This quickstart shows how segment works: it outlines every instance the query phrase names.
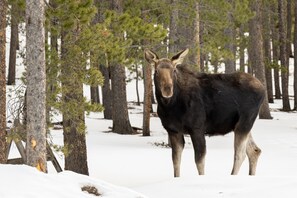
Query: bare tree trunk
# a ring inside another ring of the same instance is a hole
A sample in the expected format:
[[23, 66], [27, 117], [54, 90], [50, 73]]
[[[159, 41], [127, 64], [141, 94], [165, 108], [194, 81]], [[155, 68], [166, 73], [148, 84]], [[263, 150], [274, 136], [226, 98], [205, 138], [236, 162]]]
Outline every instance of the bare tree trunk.
[[244, 25], [241, 25], [240, 29], [239, 30], [239, 34], [241, 42], [240, 41], [239, 49], [239, 53], [240, 61], [239, 59], [240, 63], [239, 61], [240, 66], [240, 70], [241, 72], [245, 72], [245, 47], [246, 47], [243, 40], [244, 40]]
[[178, 4], [178, 0], [171, 0], [171, 12], [170, 17], [169, 34], [169, 53], [174, 54], [172, 53], [176, 53], [179, 49], [178, 48], [178, 31], [177, 33], [178, 25]]
[[36, 168], [43, 172], [47, 172], [46, 147], [46, 81], [45, 66], [45, 39], [44, 24], [45, 20], [44, 11], [44, 0], [26, 0], [26, 52], [27, 74], [27, 148], [27, 164]]
[[7, 5], [7, 1], [5, 0], [0, 0], [0, 97], [1, 95], [0, 102], [0, 164], [5, 163], [6, 163], [6, 111], [6, 21]]
[[91, 101], [93, 104], [96, 103], [100, 104], [100, 103], [99, 87], [97, 86], [91, 86], [90, 89], [91, 97]]
[[292, 57], [293, 57], [292, 46], [292, 0], [287, 0], [287, 16], [286, 14], [287, 18], [287, 50], [288, 64], [289, 62], [289, 58]]
[[275, 99], [281, 99], [280, 83], [279, 68], [278, 62], [280, 54], [279, 53], [280, 49], [279, 42], [279, 35], [278, 24], [275, 22], [278, 21], [278, 18], [277, 3], [273, 3], [271, 6], [272, 19], [271, 21], [272, 39], [272, 45], [273, 55], [272, 60], [273, 58], [274, 72], [274, 83], [275, 95]]
[[297, 4], [295, 0], [295, 8], [294, 6], [295, 13], [294, 30], [294, 110], [297, 110], [297, 19], [296, 21], [297, 17]]
[[144, 95], [143, 114], [143, 136], [150, 136], [150, 114], [152, 105], [151, 103], [152, 85], [152, 72], [151, 65], [148, 65], [144, 66]]
[[[129, 119], [127, 103], [126, 92], [126, 82], [125, 67], [119, 63], [115, 63], [114, 65], [110, 66], [111, 68], [112, 91], [113, 96], [112, 99], [113, 109], [112, 113], [113, 125], [113, 130], [115, 133], [126, 134], [132, 134], [133, 132]], [[123, 12], [123, 0], [113, 0], [112, 3], [112, 7], [116, 12], [121, 13]]]
[[289, 101], [288, 84], [288, 66], [287, 47], [287, 30], [286, 15], [287, 1], [285, 0], [278, 0], [279, 8], [279, 32], [280, 36], [279, 38], [280, 46], [280, 50], [281, 70], [282, 93], [283, 109], [285, 111], [289, 111], [291, 110]]
[[[231, 11], [229, 11], [228, 14], [228, 21], [229, 25], [225, 30], [225, 35], [227, 36], [228, 40], [227, 44], [225, 45], [225, 49], [227, 49], [232, 56], [225, 59], [225, 73], [232, 73], [236, 71], [235, 59], [234, 55], [235, 49], [235, 30], [233, 26], [233, 19]], [[233, 0], [228, 0], [229, 3], [233, 5]]]
[[9, 85], [13, 85], [15, 84], [16, 66], [16, 55], [18, 44], [18, 15], [15, 3], [13, 3], [11, 9], [11, 30], [10, 47], [9, 66], [8, 75], [8, 79], [7, 84]]
[[110, 68], [106, 67], [108, 66], [100, 65], [100, 70], [103, 76], [104, 76], [104, 80], [102, 88], [102, 97], [104, 109], [104, 119], [112, 119], [112, 93], [110, 81]]
[[135, 68], [136, 78], [136, 89], [137, 101], [137, 105], [140, 106], [140, 102], [139, 89], [139, 75], [138, 68], [138, 64], [135, 64]]
[[263, 40], [264, 56], [265, 72], [267, 88], [268, 101], [269, 103], [273, 103], [273, 92], [272, 79], [271, 62], [271, 40], [270, 21], [271, 17], [270, 16], [270, 12], [268, 4], [268, 2], [264, 2], [263, 16], [262, 18], [263, 30]]
[[194, 62], [198, 69], [198, 71], [201, 71], [201, 66], [200, 62], [201, 58], [200, 39], [200, 7], [199, 2], [195, 2], [195, 12], [196, 16], [194, 20], [194, 41], [195, 51], [193, 56], [194, 58]]
[[133, 130], [130, 123], [128, 113], [126, 94], [126, 83], [125, 68], [124, 66], [120, 64], [115, 64], [117, 65], [111, 66], [112, 82], [112, 90], [113, 98], [112, 96], [113, 106], [112, 116], [113, 122], [113, 132], [121, 134], [132, 134]]
[[[253, 0], [251, 3], [251, 9], [257, 14], [254, 18], [249, 21], [249, 27], [250, 39], [252, 44], [253, 45], [248, 47], [252, 47], [252, 50], [254, 50], [253, 54], [254, 56], [249, 58], [252, 59], [255, 71], [255, 75], [263, 84], [266, 88], [265, 67], [264, 63], [263, 46], [262, 30], [261, 23], [261, 13], [260, 9], [262, 4], [262, 0]], [[259, 113], [259, 118], [262, 119], [272, 119], [270, 112], [268, 103], [267, 92], [266, 92], [264, 101], [263, 102], [262, 106]]]

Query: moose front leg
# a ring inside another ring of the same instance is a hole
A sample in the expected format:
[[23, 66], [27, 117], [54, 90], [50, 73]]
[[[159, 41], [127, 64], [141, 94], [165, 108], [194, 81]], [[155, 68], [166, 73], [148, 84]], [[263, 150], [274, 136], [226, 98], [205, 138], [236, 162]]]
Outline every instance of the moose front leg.
[[183, 134], [181, 133], [169, 133], [169, 138], [171, 143], [172, 151], [172, 158], [174, 170], [174, 177], [178, 177], [180, 176], [180, 172], [181, 156], [184, 146], [185, 143]]
[[204, 166], [205, 168], [205, 163], [206, 147], [206, 143], [204, 134], [202, 133], [196, 132], [198, 133], [192, 133], [191, 135], [191, 139], [193, 144], [195, 155], [195, 161], [198, 171], [199, 175], [204, 175], [205, 173]]

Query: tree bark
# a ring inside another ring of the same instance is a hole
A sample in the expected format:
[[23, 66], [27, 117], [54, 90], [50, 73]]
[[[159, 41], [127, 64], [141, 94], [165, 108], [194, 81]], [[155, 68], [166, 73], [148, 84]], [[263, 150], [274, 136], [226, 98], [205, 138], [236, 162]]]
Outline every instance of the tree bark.
[[128, 113], [126, 94], [126, 83], [125, 68], [123, 65], [119, 64], [115, 64], [114, 66], [111, 66], [112, 91], [113, 97], [112, 96], [113, 106], [112, 116], [113, 122], [113, 132], [121, 134], [133, 134], [133, 130], [130, 123]]
[[195, 15], [196, 15], [194, 19], [194, 47], [195, 51], [193, 57], [194, 57], [194, 61], [193, 61], [198, 69], [196, 70], [201, 71], [201, 66], [200, 61], [201, 57], [200, 40], [200, 7], [199, 2], [195, 2]]
[[[127, 103], [126, 92], [126, 79], [125, 68], [122, 64], [118, 63], [113, 64], [115, 65], [110, 66], [111, 71], [112, 89], [112, 96], [113, 94], [112, 101], [113, 107], [112, 112], [113, 126], [113, 130], [115, 133], [126, 134], [132, 134], [133, 132], [129, 119]], [[123, 0], [113, 0], [112, 3], [112, 7], [116, 12], [121, 13], [123, 12]], [[119, 37], [123, 37], [123, 35], [118, 35]]]
[[[83, 84], [77, 80], [73, 80], [73, 78], [76, 74], [76, 69], [81, 65], [68, 65], [69, 60], [68, 62], [67, 51], [70, 50], [66, 48], [65, 39], [66, 32], [63, 32], [61, 38], [61, 58], [64, 63], [61, 66], [61, 73], [63, 77], [62, 82], [62, 93], [63, 103], [67, 106], [63, 110], [63, 132], [65, 152], [65, 170], [73, 171], [80, 174], [89, 175], [87, 159], [86, 140], [85, 122], [84, 107]], [[69, 31], [68, 34], [79, 34], [75, 30], [73, 31]], [[70, 42], [76, 42], [71, 40]]]
[[245, 45], [243, 40], [244, 38], [244, 25], [241, 25], [240, 29], [239, 30], [239, 34], [241, 42], [240, 41], [239, 49], [239, 53], [240, 61], [239, 59], [240, 70], [241, 72], [245, 72], [245, 53], [244, 51], [246, 46]]
[[100, 70], [103, 76], [104, 76], [104, 80], [102, 88], [102, 100], [104, 108], [104, 119], [112, 119], [112, 93], [110, 81], [110, 68], [106, 67], [108, 66], [100, 65]]
[[297, 4], [295, 0], [295, 6], [294, 8], [295, 12], [294, 31], [294, 85], [293, 83], [294, 89], [294, 110], [297, 110], [297, 19], [296, 21], [297, 17]]
[[178, 13], [178, 7], [177, 9], [178, 0], [172, 0], [170, 1], [171, 5], [170, 23], [169, 26], [169, 53], [172, 54], [176, 53], [179, 49], [178, 48]]
[[16, 66], [16, 55], [18, 44], [18, 19], [16, 6], [13, 2], [11, 9], [11, 30], [10, 47], [9, 66], [8, 75], [8, 79], [7, 84], [9, 85], [13, 85], [15, 84]]
[[[254, 18], [249, 21], [249, 28], [250, 38], [252, 46], [248, 46], [254, 50], [253, 54], [254, 56], [253, 57], [249, 57], [253, 62], [252, 61], [255, 71], [255, 76], [261, 81], [265, 88], [266, 88], [265, 67], [264, 63], [263, 46], [262, 30], [261, 23], [261, 13], [260, 9], [262, 4], [262, 0], [253, 0], [251, 3], [251, 9], [257, 14]], [[265, 94], [265, 98], [259, 113], [259, 118], [262, 119], [272, 119], [270, 112], [268, 103], [267, 92]]]
[[[228, 21], [229, 25], [225, 30], [225, 34], [227, 37], [228, 41], [226, 45], [225, 44], [225, 49], [229, 51], [230, 54], [232, 54], [232, 56], [225, 59], [225, 73], [232, 73], [236, 71], [235, 58], [233, 56], [235, 52], [235, 30], [233, 26], [234, 21], [233, 20], [235, 19], [233, 19], [231, 11], [229, 11], [228, 14]], [[228, 0], [229, 3], [233, 5], [233, 0]]]
[[6, 21], [7, 5], [7, 1], [5, 0], [0, 0], [0, 164], [5, 163], [6, 163], [6, 112]]
[[279, 34], [280, 50], [281, 70], [281, 80], [282, 94], [283, 110], [285, 111], [289, 111], [291, 110], [289, 101], [288, 82], [288, 66], [287, 47], [287, 30], [286, 15], [287, 1], [285, 0], [278, 0], [279, 9]]
[[271, 62], [271, 35], [270, 26], [271, 20], [269, 7], [267, 2], [264, 2], [263, 17], [262, 16], [263, 32], [263, 41], [264, 56], [265, 72], [267, 88], [268, 101], [269, 103], [273, 103], [273, 92], [272, 79]]
[[286, 14], [287, 18], [287, 54], [288, 62], [290, 57], [293, 57], [292, 46], [292, 0], [287, 0], [287, 16]]
[[26, 52], [27, 74], [27, 145], [26, 149], [27, 155], [27, 164], [36, 168], [43, 172], [47, 172], [46, 147], [46, 86], [45, 63], [45, 39], [44, 24], [45, 20], [44, 11], [44, 0], [26, 0]]
[[152, 83], [152, 72], [151, 65], [147, 64], [149, 65], [144, 66], [144, 95], [143, 114], [143, 136], [150, 136], [150, 115], [152, 104], [151, 105]]
[[273, 67], [274, 73], [274, 83], [275, 99], [281, 99], [280, 81], [279, 70], [279, 66], [278, 64], [280, 47], [279, 44], [279, 33], [278, 26], [276, 23], [277, 20], [278, 22], [278, 18], [277, 3], [272, 3], [271, 6], [272, 19], [271, 22], [272, 40], [272, 44], [273, 58], [272, 56], [273, 61], [274, 69]]

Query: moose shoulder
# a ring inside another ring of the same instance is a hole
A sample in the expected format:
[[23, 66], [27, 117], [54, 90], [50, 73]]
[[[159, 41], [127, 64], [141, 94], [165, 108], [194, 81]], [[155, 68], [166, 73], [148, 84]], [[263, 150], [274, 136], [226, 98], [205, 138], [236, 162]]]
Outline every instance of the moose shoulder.
[[184, 57], [188, 54], [188, 49], [178, 53], [170, 59], [164, 58], [160, 58], [153, 52], [149, 50], [145, 50], [145, 57], [147, 61], [155, 66], [154, 81], [156, 98], [158, 102], [158, 107], [157, 111], [163, 126], [167, 130], [172, 146], [172, 155], [175, 177], [180, 176], [180, 168], [181, 154], [184, 147], [184, 138], [183, 134], [190, 134], [193, 145], [195, 154], [195, 160], [198, 171], [200, 175], [204, 174], [204, 166], [206, 150], [205, 135], [224, 135], [232, 131], [235, 133], [234, 144], [234, 160], [233, 169], [231, 174], [237, 174], [247, 154], [249, 161], [249, 175], [255, 175], [257, 163], [261, 151], [255, 143], [250, 133], [264, 98], [265, 90], [263, 86], [259, 80], [250, 75], [245, 73], [223, 74], [205, 74], [195, 73], [182, 64]]

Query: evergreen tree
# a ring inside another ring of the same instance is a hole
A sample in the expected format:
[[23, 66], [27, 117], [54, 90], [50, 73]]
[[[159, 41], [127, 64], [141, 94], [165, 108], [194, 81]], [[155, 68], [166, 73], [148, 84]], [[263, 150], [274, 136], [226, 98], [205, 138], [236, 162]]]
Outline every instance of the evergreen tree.
[[[102, 110], [100, 105], [92, 105], [83, 97], [83, 84], [96, 85], [102, 83], [102, 74], [96, 69], [87, 67], [88, 60], [94, 61], [98, 56], [95, 52], [102, 44], [104, 28], [100, 26], [90, 27], [90, 22], [96, 11], [92, 0], [85, 1], [53, 0], [54, 5], [58, 5], [56, 9], [53, 8], [48, 10], [48, 16], [57, 18], [58, 23], [55, 24], [48, 21], [52, 32], [56, 31], [61, 37], [61, 60], [57, 60], [57, 53], [50, 53], [51, 57], [49, 67], [49, 71], [59, 71], [58, 79], [62, 86], [61, 88], [57, 87], [55, 94], [59, 93], [58, 91], [62, 92], [62, 97], [59, 101], [52, 97], [55, 101], [51, 101], [54, 106], [62, 112], [63, 116], [64, 143], [65, 163], [65, 169], [88, 175], [87, 156], [85, 134], [86, 129], [85, 124], [85, 111], [98, 111]], [[59, 68], [55, 68], [55, 61], [58, 61]]]

